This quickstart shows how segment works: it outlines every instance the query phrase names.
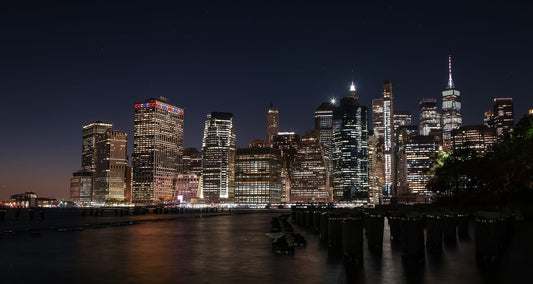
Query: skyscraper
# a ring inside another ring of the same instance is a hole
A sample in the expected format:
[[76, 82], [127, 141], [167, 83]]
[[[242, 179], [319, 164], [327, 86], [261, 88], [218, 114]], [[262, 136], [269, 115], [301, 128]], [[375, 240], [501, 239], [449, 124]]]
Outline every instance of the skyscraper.
[[462, 126], [461, 101], [460, 92], [456, 89], [452, 79], [452, 74], [451, 55], [449, 55], [449, 78], [447, 87], [442, 93], [443, 100], [442, 105], [443, 114], [442, 116], [443, 138], [444, 149], [447, 151], [451, 151], [451, 136], [452, 130], [457, 129]]
[[97, 158], [97, 151], [96, 149], [97, 143], [105, 134], [108, 130], [112, 128], [112, 124], [99, 121], [95, 121], [87, 125], [83, 126], [82, 149], [82, 170], [88, 170], [94, 172], [96, 168]]
[[281, 202], [290, 202], [291, 176], [292, 168], [296, 154], [300, 144], [300, 136], [292, 132], [279, 132], [274, 138], [273, 147], [280, 150], [282, 155], [283, 163], [282, 171], [281, 175], [282, 181], [282, 187]]
[[332, 170], [332, 127], [333, 111], [335, 107], [334, 102], [324, 102], [316, 109], [314, 113], [315, 121], [315, 128], [318, 132], [318, 136], [320, 143], [322, 143], [323, 148], [326, 158], [329, 172]]
[[233, 114], [224, 112], [213, 112], [207, 115], [202, 146], [202, 164], [201, 187], [201, 197], [208, 203], [216, 203], [233, 202], [234, 200], [236, 139], [233, 118]]
[[428, 99], [424, 98], [419, 103], [419, 113], [420, 135], [425, 136], [430, 135], [430, 132], [434, 130], [441, 130], [441, 116], [437, 108], [437, 100], [433, 98]]
[[496, 129], [488, 127], [484, 125], [475, 125], [471, 126], [463, 126], [458, 129], [453, 131], [452, 142], [452, 148], [455, 152], [456, 150], [469, 149], [475, 151], [478, 156], [483, 156], [492, 149], [493, 146], [497, 141]]
[[514, 109], [513, 105], [512, 98], [494, 98], [494, 126], [496, 130], [498, 137], [502, 138], [504, 136], [508, 134], [512, 134], [514, 126]]
[[410, 111], [394, 111], [393, 117], [394, 131], [397, 132], [396, 130], [400, 128], [399, 127], [403, 126], [412, 125], [412, 115]]
[[327, 167], [326, 157], [316, 131], [308, 131], [305, 137], [302, 138], [301, 143], [295, 158], [291, 176], [291, 183], [290, 198], [291, 202], [303, 202], [307, 203], [318, 202], [332, 202], [332, 193], [329, 186], [329, 175]]
[[183, 122], [184, 114], [183, 109], [168, 104], [166, 99], [161, 97], [160, 99], [151, 98], [141, 103], [135, 104], [134, 125], [134, 143], [132, 159], [133, 175], [132, 201], [135, 203], [150, 203], [168, 200], [172, 200], [174, 195], [173, 182], [174, 177], [181, 171], [182, 156], [183, 150]]
[[333, 176], [334, 198], [338, 200], [350, 201], [351, 200], [365, 202], [368, 200], [368, 120], [368, 111], [366, 107], [359, 104], [358, 98], [354, 84], [352, 83], [348, 97], [342, 98], [340, 102], [340, 106], [335, 109], [333, 116]]
[[486, 127], [493, 128], [494, 126], [494, 114], [493, 110], [489, 110], [484, 113], [484, 117], [483, 122], [484, 120], [484, 124]]
[[127, 157], [127, 134], [116, 130], [110, 129], [96, 141], [96, 166], [94, 174], [94, 201], [98, 204], [103, 204], [107, 201], [124, 201], [126, 197], [126, 178], [128, 162]]
[[434, 165], [434, 158], [438, 150], [438, 146], [434, 136], [413, 136], [408, 139], [405, 148], [406, 161], [407, 183], [411, 194], [423, 194], [427, 193], [425, 187], [431, 177], [428, 170]]
[[267, 141], [269, 146], [271, 147], [273, 143], [273, 139], [275, 135], [279, 132], [279, 114], [278, 109], [273, 106], [271, 103], [267, 114]]
[[246, 204], [269, 204], [274, 203], [278, 205], [281, 201], [282, 186], [281, 181], [282, 160], [280, 150], [269, 147], [261, 147], [262, 143], [251, 143], [249, 148], [242, 148], [237, 150], [235, 165], [235, 203]]

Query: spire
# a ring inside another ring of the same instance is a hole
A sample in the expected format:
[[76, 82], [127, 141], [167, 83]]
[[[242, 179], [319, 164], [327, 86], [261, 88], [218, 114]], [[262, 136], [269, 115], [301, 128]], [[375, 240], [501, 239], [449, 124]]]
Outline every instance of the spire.
[[350, 87], [350, 92], [354, 91], [355, 92], [356, 91], [355, 86], [353, 80]]
[[451, 55], [449, 55], [449, 78], [447, 88], [450, 89], [455, 89], [455, 88], [452, 78], [452, 70]]

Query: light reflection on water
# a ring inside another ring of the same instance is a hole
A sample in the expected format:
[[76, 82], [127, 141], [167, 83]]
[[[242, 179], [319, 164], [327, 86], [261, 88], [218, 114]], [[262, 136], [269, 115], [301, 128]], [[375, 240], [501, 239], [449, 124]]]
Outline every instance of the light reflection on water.
[[327, 246], [319, 241], [318, 235], [295, 225], [295, 230], [303, 234], [308, 242], [306, 248], [297, 248], [294, 256], [274, 255], [271, 250], [271, 240], [264, 235], [270, 228], [270, 221], [274, 214], [251, 214], [198, 218], [161, 222], [148, 222], [137, 225], [86, 230], [77, 232], [45, 232], [40, 236], [20, 236], [0, 240], [1, 257], [0, 262], [1, 277], [9, 281], [1, 283], [55, 282], [102, 283], [116, 282], [123, 283], [310, 283], [478, 283], [492, 282], [497, 283], [501, 276], [497, 271], [480, 272], [475, 263], [473, 241], [458, 240], [457, 247], [444, 246], [444, 253], [440, 256], [427, 256], [424, 264], [412, 267], [402, 264], [400, 248], [390, 243], [388, 227], [386, 223], [383, 251], [377, 254], [366, 249], [365, 242], [364, 265], [359, 269], [346, 271], [340, 255], [328, 252]]

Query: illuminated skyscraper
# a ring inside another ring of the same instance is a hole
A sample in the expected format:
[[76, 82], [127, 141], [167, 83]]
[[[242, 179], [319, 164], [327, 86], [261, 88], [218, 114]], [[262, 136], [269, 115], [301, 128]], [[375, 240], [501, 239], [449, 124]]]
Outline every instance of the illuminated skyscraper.
[[291, 202], [302, 202], [306, 203], [319, 202], [332, 202], [332, 193], [329, 186], [329, 175], [327, 167], [326, 157], [316, 131], [308, 131], [305, 137], [302, 138], [301, 143], [295, 158], [291, 176], [291, 185], [290, 198]]
[[199, 151], [195, 148], [188, 148], [183, 151], [183, 173], [186, 174], [194, 174], [198, 176], [199, 177], [201, 176], [202, 168], [202, 155], [200, 151]]
[[104, 123], [101, 121], [95, 121], [87, 125], [83, 126], [82, 149], [82, 170], [88, 170], [94, 172], [96, 168], [97, 158], [97, 149], [96, 151], [97, 142], [104, 136], [106, 132], [112, 128], [112, 124], [108, 123]]
[[395, 185], [394, 138], [393, 96], [392, 93], [392, 85], [390, 81], [385, 81], [383, 87], [383, 98], [373, 100], [372, 114], [373, 120], [373, 128], [375, 140], [375, 149], [376, 153], [375, 158], [375, 171], [378, 182], [383, 191], [383, 202], [388, 203], [393, 196]]
[[497, 141], [496, 129], [488, 127], [484, 125], [476, 125], [472, 126], [463, 126], [458, 129], [453, 131], [452, 140], [452, 148], [455, 152], [456, 150], [469, 149], [475, 151], [479, 156], [483, 156], [492, 149], [493, 146]]
[[213, 112], [207, 115], [202, 146], [202, 164], [201, 187], [201, 197], [208, 203], [229, 203], [234, 202], [236, 138], [232, 113], [220, 112]]
[[340, 102], [340, 106], [335, 109], [333, 117], [333, 178], [334, 196], [335, 200], [355, 201], [368, 202], [368, 190], [369, 186], [368, 173], [368, 111], [366, 107], [359, 105], [358, 99], [355, 87], [352, 83], [348, 97], [342, 98]]
[[403, 126], [412, 125], [412, 115], [410, 111], [394, 111], [393, 117], [394, 131], [397, 132], [396, 130], [400, 128], [399, 127]]
[[126, 178], [128, 162], [127, 157], [127, 134], [116, 130], [110, 129], [98, 139], [96, 145], [97, 153], [96, 168], [94, 174], [94, 201], [98, 204], [103, 204], [107, 201], [124, 201], [126, 197]]
[[281, 202], [290, 202], [290, 198], [291, 178], [292, 168], [296, 154], [300, 144], [300, 136], [292, 132], [279, 132], [274, 138], [273, 148], [280, 149], [283, 161], [282, 174], [281, 172], [282, 183], [282, 187]]
[[277, 108], [275, 108], [271, 103], [267, 114], [267, 141], [269, 146], [272, 146], [274, 137], [279, 131], [279, 113]]
[[406, 166], [406, 170], [407, 174], [406, 181], [411, 194], [418, 194], [427, 193], [425, 187], [431, 177], [429, 170], [434, 165], [434, 158], [438, 150], [438, 146], [434, 136], [412, 136], [407, 141], [405, 146]]
[[447, 151], [451, 151], [451, 136], [452, 130], [457, 129], [462, 126], [461, 101], [460, 92], [456, 89], [452, 79], [452, 74], [451, 55], [449, 55], [449, 78], [447, 87], [442, 93], [443, 100], [442, 105], [443, 114], [442, 116], [443, 138], [444, 149]]
[[156, 99], [152, 98], [140, 103], [135, 104], [134, 127], [134, 143], [132, 159], [133, 174], [132, 199], [133, 203], [151, 203], [174, 199], [173, 179], [176, 175], [181, 172], [182, 165], [183, 141], [183, 122], [184, 114], [183, 109], [168, 104], [165, 98]]
[[494, 98], [494, 126], [496, 129], [497, 135], [501, 138], [508, 134], [512, 134], [514, 126], [514, 109], [513, 105], [512, 98]]
[[437, 100], [432, 98], [428, 99], [423, 98], [419, 103], [419, 113], [420, 135], [425, 136], [430, 135], [430, 132], [435, 130], [437, 131], [441, 129], [441, 116], [437, 108]]
[[235, 203], [246, 204], [279, 204], [281, 201], [282, 186], [281, 181], [281, 172], [283, 163], [280, 150], [268, 147], [261, 147], [263, 143], [251, 143], [250, 148], [242, 148], [237, 150], [235, 165]]
[[333, 111], [335, 107], [334, 102], [324, 102], [316, 109], [314, 113], [315, 119], [315, 128], [318, 132], [319, 138], [320, 143], [322, 143], [323, 148], [327, 161], [328, 166], [328, 170], [331, 171], [332, 167], [332, 125]]

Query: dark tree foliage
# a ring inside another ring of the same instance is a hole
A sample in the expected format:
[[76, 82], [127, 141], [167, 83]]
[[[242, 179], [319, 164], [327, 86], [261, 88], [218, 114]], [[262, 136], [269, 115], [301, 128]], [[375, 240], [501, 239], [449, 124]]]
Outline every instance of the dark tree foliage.
[[492, 151], [481, 157], [477, 156], [474, 151], [468, 150], [457, 151], [437, 162], [437, 166], [433, 170], [434, 176], [428, 184], [428, 189], [440, 194], [448, 196], [476, 196], [480, 202], [484, 200], [501, 204], [510, 203], [522, 203], [526, 204], [533, 203], [533, 156], [533, 116], [524, 116], [515, 127], [513, 135], [506, 138], [494, 146]]

